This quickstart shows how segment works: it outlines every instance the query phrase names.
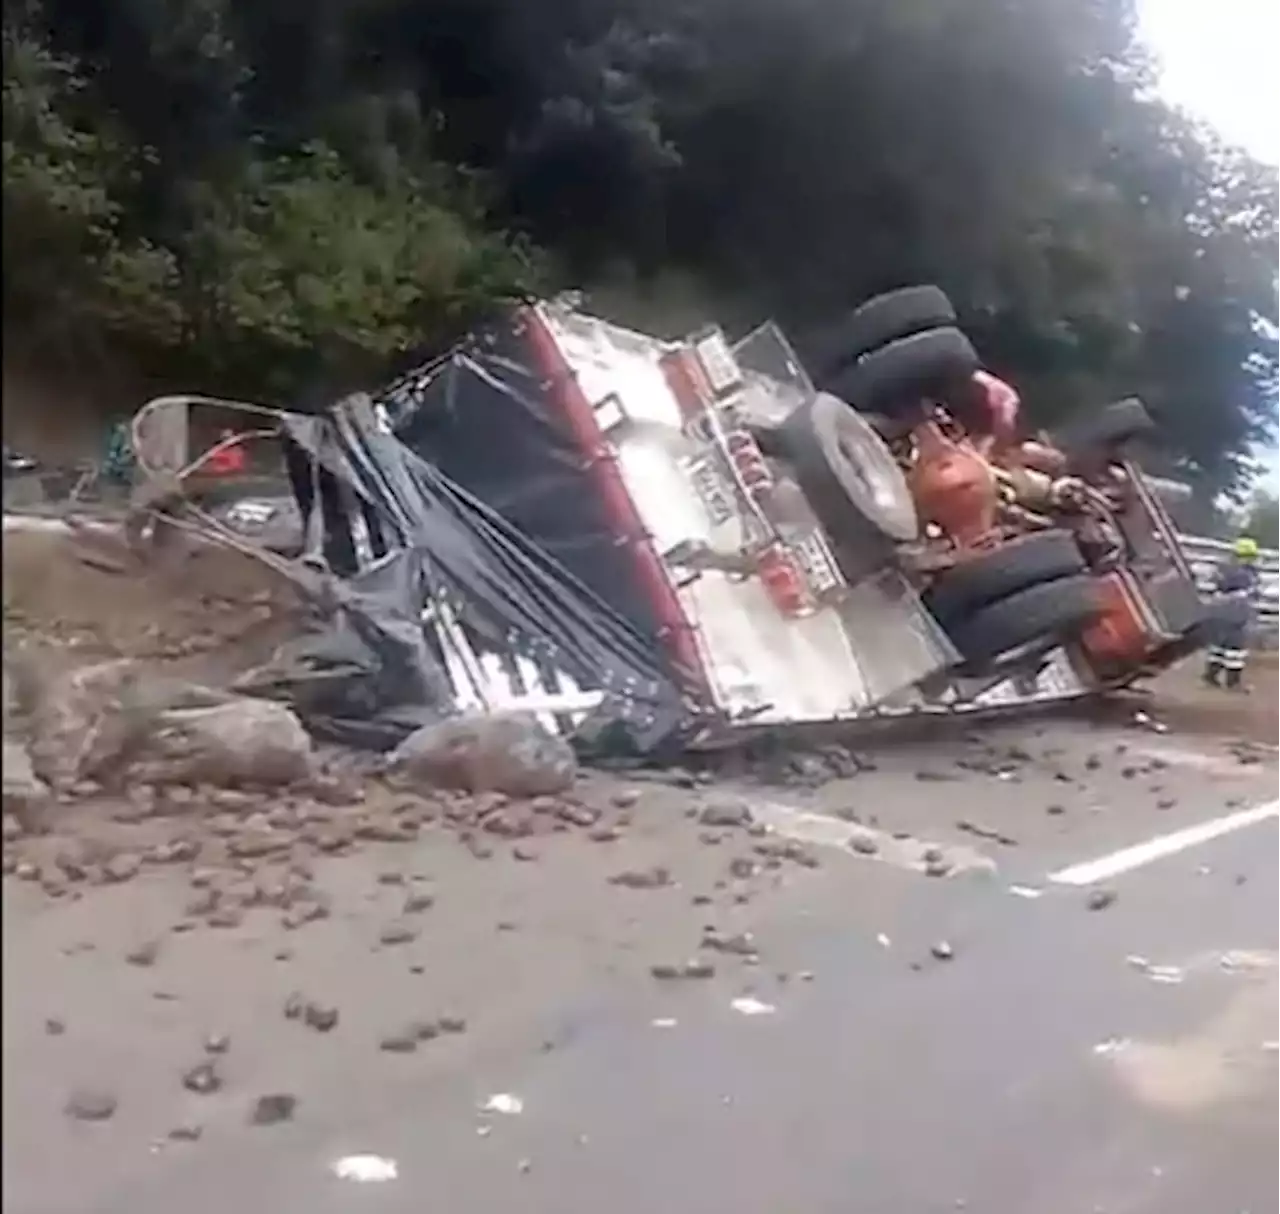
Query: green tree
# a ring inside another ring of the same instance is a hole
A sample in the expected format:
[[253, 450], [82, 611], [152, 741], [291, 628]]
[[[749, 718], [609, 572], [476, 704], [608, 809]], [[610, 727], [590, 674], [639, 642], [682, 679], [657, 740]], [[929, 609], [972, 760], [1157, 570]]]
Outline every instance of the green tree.
[[1254, 539], [1263, 547], [1273, 549], [1280, 548], [1280, 502], [1274, 494], [1261, 491], [1254, 496], [1243, 532]]

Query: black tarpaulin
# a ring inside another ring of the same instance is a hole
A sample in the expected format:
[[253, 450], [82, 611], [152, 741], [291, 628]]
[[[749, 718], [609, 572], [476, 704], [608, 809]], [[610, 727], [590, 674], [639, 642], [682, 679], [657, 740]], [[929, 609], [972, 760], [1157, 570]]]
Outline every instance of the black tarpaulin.
[[[606, 701], [594, 715], [593, 728], [621, 732], [636, 750], [649, 750], [678, 731], [688, 714], [651, 641], [513, 525], [377, 425], [368, 401], [341, 406], [328, 417], [291, 416], [286, 424], [286, 446], [293, 445], [294, 488], [305, 520], [318, 508], [316, 493], [300, 489], [299, 452], [317, 472], [344, 486], [349, 508], [377, 526], [380, 554], [342, 580], [328, 633], [301, 642], [295, 656], [309, 668], [312, 691], [292, 694], [304, 717], [334, 738], [380, 747], [393, 744], [414, 726], [446, 710], [449, 679], [434, 633], [421, 622], [435, 602], [447, 602], [477, 648], [501, 655], [517, 654], [570, 677], [581, 689], [603, 691]], [[324, 515], [325, 533], [335, 530], [333, 510]], [[354, 555], [355, 545], [349, 538], [337, 547]], [[326, 533], [325, 553], [335, 547]]]
[[652, 597], [639, 581], [636, 562], [628, 542], [642, 537], [621, 535], [598, 490], [592, 470], [556, 399], [555, 387], [540, 368], [520, 324], [496, 325], [460, 351], [403, 377], [379, 395], [393, 418], [397, 437], [462, 488], [510, 522], [630, 624], [655, 652], [665, 652], [659, 638], [663, 623], [655, 617]]

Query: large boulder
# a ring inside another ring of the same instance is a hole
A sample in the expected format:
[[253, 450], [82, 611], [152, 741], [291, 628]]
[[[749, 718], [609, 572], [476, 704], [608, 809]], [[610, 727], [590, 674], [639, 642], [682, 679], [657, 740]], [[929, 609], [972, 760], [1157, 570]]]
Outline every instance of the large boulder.
[[313, 774], [313, 750], [310, 738], [296, 715], [286, 706], [270, 701], [237, 697], [216, 706], [166, 709], [158, 714], [130, 764], [130, 775], [148, 783], [279, 786], [309, 781]]
[[532, 797], [562, 793], [573, 785], [577, 769], [575, 753], [565, 741], [543, 728], [535, 718], [524, 714], [506, 714], [453, 718], [421, 727], [404, 740], [389, 758], [389, 770], [395, 774], [435, 785], [475, 792], [494, 791], [517, 797]]
[[120, 659], [77, 668], [50, 677], [35, 689], [29, 723], [29, 747], [36, 774], [57, 788], [66, 787], [87, 778], [106, 778], [120, 770], [157, 729], [162, 714], [173, 709], [195, 709], [225, 704], [231, 697], [218, 690], [150, 673], [133, 659]]

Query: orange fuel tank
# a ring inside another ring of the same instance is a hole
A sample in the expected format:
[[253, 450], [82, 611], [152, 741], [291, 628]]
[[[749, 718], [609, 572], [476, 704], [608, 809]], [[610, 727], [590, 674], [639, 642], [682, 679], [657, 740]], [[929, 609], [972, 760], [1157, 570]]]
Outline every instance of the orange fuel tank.
[[915, 458], [907, 477], [917, 511], [923, 521], [937, 525], [961, 547], [976, 544], [992, 532], [996, 523], [998, 503], [998, 484], [993, 467], [967, 441], [950, 439], [934, 421], [918, 425], [913, 432], [915, 443]]

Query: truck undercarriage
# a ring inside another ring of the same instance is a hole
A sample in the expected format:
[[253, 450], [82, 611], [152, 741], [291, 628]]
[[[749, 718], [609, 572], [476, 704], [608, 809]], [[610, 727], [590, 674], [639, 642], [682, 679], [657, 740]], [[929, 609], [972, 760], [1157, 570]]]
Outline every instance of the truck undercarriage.
[[[717, 328], [665, 343], [550, 302], [516, 309], [445, 356], [315, 417], [276, 411], [294, 504], [301, 521], [301, 561], [281, 563], [298, 579], [327, 582], [331, 613], [345, 618], [341, 644], [312, 637], [263, 679], [342, 733], [377, 744], [370, 722], [386, 722], [388, 742], [426, 712], [529, 709], [552, 726], [649, 750], [668, 743], [718, 745], [757, 730], [827, 721], [970, 711], [1069, 699], [1133, 681], [1201, 646], [1208, 616], [1164, 505], [1128, 450], [1153, 424], [1139, 401], [1114, 404], [1053, 434], [1021, 439], [1005, 417], [983, 426], [980, 365], [941, 291], [919, 287], [871, 301], [806, 353], [811, 375], [776, 326], [768, 323], [732, 345]], [[300, 689], [327, 668], [328, 701]], [[339, 648], [350, 677], [341, 696], [331, 673]], [[227, 541], [233, 530], [204, 517], [201, 525]], [[141, 464], [148, 469], [147, 439], [134, 428]]]

